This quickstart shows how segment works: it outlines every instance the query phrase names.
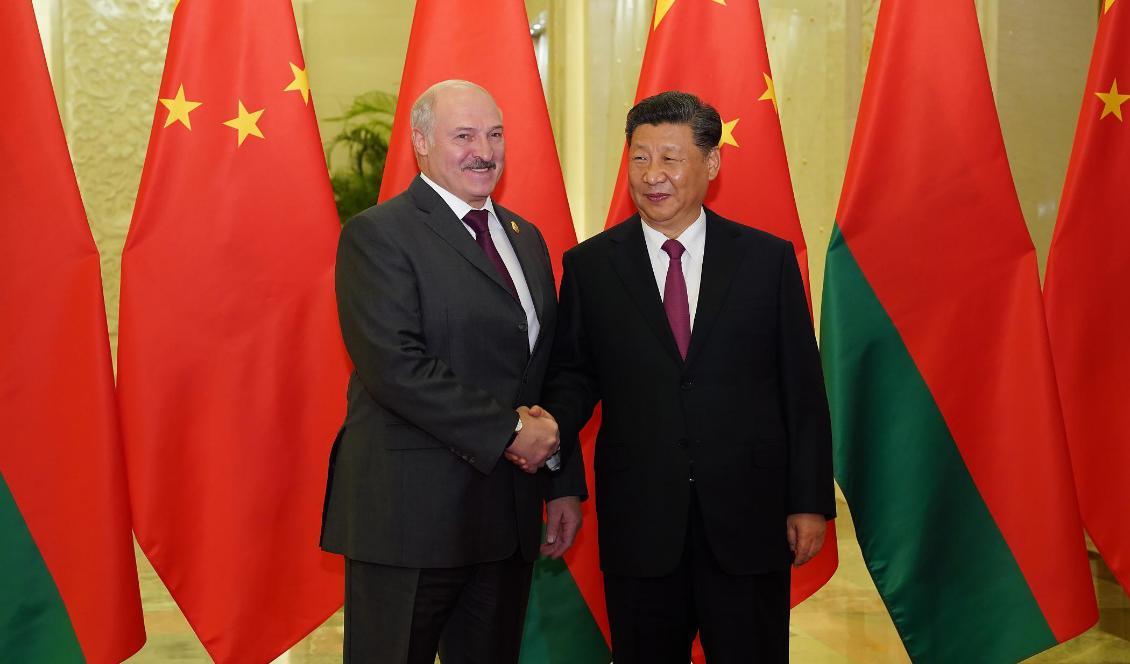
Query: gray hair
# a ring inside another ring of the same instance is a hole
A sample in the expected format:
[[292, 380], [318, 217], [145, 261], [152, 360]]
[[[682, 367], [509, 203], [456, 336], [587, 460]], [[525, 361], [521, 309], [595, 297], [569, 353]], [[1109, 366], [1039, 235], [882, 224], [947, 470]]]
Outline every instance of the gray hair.
[[432, 143], [435, 123], [435, 103], [438, 93], [450, 89], [468, 89], [481, 91], [493, 100], [493, 96], [486, 89], [479, 85], [469, 81], [457, 79], [449, 79], [434, 84], [422, 93], [411, 106], [410, 123], [412, 130], [419, 131]]

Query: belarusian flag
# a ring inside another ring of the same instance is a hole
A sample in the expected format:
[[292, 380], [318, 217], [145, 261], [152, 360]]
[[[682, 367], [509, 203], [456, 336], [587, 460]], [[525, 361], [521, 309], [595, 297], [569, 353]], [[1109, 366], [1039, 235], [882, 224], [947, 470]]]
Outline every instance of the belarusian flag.
[[[487, 88], [502, 110], [506, 137], [506, 168], [492, 198], [537, 225], [547, 243], [555, 274], [560, 279], [562, 254], [576, 243], [576, 237], [522, 0], [417, 0], [391, 141], [379, 196], [383, 202], [405, 190], [418, 171], [410, 139], [410, 106], [429, 86], [446, 79], [465, 79]], [[594, 615], [604, 616], [603, 595], [592, 594], [601, 584], [597, 569], [571, 557], [587, 540], [595, 548], [595, 524], [591, 500], [583, 504], [586, 522], [565, 562], [541, 559], [535, 568], [522, 647], [522, 662], [530, 664], [607, 664], [612, 655]]]
[[[636, 101], [672, 89], [695, 94], [718, 110], [724, 123], [721, 143], [722, 169], [708, 192], [705, 204], [720, 215], [768, 232], [792, 242], [808, 293], [807, 252], [794, 198], [780, 124], [775, 86], [771, 73], [758, 3], [693, 0], [657, 0], [636, 95]], [[823, 549], [812, 561], [792, 571], [792, 605], [798, 604], [824, 585], [838, 567], [838, 556], [834, 522], [830, 522]], [[622, 159], [606, 226], [617, 224], [636, 212], [627, 189], [627, 159]], [[591, 459], [595, 430], [590, 427], [592, 434], [586, 441], [586, 456]], [[702, 655], [696, 645], [696, 660]]]
[[1087, 531], [1123, 588], [1130, 594], [1130, 408], [1130, 352], [1125, 344], [1130, 331], [1130, 314], [1115, 296], [1130, 280], [1130, 230], [1125, 222], [1130, 206], [1130, 103], [1130, 0], [1105, 0], [1047, 269], [1045, 291], [1049, 330], [1066, 424], [1077, 495]]
[[1070, 470], [1039, 288], [1036, 257], [1015, 192], [994, 105], [973, 0], [883, 0], [837, 220], [827, 258], [822, 325], [823, 355], [832, 412], [837, 478], [847, 498], [866, 563], [912, 659], [923, 662], [1014, 662], [1081, 633], [1096, 621], [1096, 607]]
[[219, 662], [266, 662], [276, 657], [331, 615], [342, 602], [341, 558], [320, 552], [318, 544], [328, 458], [335, 431], [342, 422], [348, 363], [337, 322], [333, 278], [339, 228], [290, 0], [181, 0], [175, 10], [169, 47], [141, 187], [124, 253], [121, 302], [119, 393], [136, 532], [140, 544], [212, 657]]
[[0, 106], [0, 152], [6, 165], [0, 188], [0, 437], [0, 660], [14, 662], [121, 662], [139, 649], [145, 640], [131, 534], [124, 464], [114, 400], [110, 352], [97, 251], [87, 223], [63, 133], [31, 2], [0, 2], [0, 61], [5, 63], [5, 101]]

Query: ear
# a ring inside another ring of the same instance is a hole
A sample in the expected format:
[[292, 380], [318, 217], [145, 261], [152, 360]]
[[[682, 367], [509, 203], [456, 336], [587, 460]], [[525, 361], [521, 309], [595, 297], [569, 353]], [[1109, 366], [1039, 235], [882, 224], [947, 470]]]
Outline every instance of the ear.
[[425, 156], [428, 154], [428, 141], [425, 135], [419, 129], [413, 129], [411, 133], [411, 138], [414, 149], [418, 155]]
[[708, 180], [714, 180], [717, 176], [720, 170], [721, 162], [720, 149], [714, 146], [706, 156], [706, 160]]

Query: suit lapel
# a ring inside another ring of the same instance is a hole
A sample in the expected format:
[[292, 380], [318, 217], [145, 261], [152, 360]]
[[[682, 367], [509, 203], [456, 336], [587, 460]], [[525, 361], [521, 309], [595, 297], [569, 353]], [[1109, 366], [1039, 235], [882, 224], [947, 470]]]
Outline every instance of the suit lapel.
[[422, 218], [431, 229], [488, 278], [509, 294], [510, 290], [484, 252], [451, 209], [430, 186], [418, 176], [412, 181], [409, 189], [418, 208], [427, 214]]
[[526, 223], [496, 203], [494, 207], [502, 227], [517, 257], [533, 301], [535, 310], [539, 321], [545, 321], [546, 299], [546, 291], [544, 253], [533, 229]]
[[687, 365], [693, 363], [707, 339], [717, 319], [733, 280], [733, 275], [744, 254], [742, 245], [713, 212], [707, 210], [705, 244], [698, 301], [687, 358]]
[[662, 345], [675, 361], [683, 363], [680, 355], [658, 291], [654, 273], [644, 240], [640, 218], [637, 214], [612, 230], [609, 237], [613, 241], [612, 264], [631, 299], [636, 305], [648, 326], [656, 335]]

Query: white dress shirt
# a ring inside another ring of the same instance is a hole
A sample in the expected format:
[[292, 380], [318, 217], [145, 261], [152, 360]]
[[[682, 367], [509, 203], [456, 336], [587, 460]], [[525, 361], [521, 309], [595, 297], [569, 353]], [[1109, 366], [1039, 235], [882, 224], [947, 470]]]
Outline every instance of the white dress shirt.
[[[492, 200], [488, 197], [482, 209], [488, 210], [488, 229], [494, 244], [514, 284], [522, 307], [526, 315], [529, 346], [531, 353], [539, 334], [540, 327], [530, 291], [519, 261], [503, 227], [494, 209]], [[474, 208], [421, 173], [421, 179], [440, 195], [458, 219], [462, 221], [465, 215]], [[463, 222], [465, 228], [473, 239], [477, 235], [470, 226]]]
[[[685, 249], [681, 259], [682, 268], [687, 290], [691, 329], [693, 329], [697, 308], [697, 302], [700, 288], [705, 244], [705, 211], [700, 209], [700, 213], [695, 221], [680, 234], [676, 239]], [[667, 236], [651, 227], [641, 220], [645, 242], [661, 300], [664, 295], [667, 272], [671, 262], [669, 255], [661, 247], [668, 240]]]

